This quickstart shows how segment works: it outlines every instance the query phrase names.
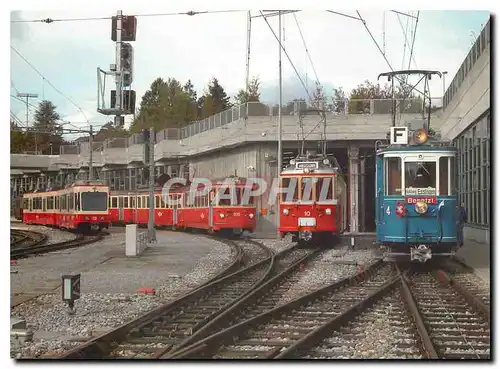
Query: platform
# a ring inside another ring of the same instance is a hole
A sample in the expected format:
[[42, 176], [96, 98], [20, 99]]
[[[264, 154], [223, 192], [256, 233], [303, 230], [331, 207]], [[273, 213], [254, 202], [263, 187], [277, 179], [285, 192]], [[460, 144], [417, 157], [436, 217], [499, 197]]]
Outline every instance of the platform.
[[211, 270], [217, 268], [217, 263], [222, 264], [229, 259], [230, 253], [229, 247], [198, 234], [157, 230], [157, 242], [150, 245], [141, 256], [133, 257], [125, 257], [125, 228], [116, 227], [110, 229], [110, 235], [100, 242], [79, 248], [66, 250], [20, 260], [11, 269], [11, 292], [11, 307], [42, 294], [60, 293], [61, 275], [81, 273], [81, 292], [104, 293], [108, 294], [123, 293], [135, 293], [140, 287], [152, 287], [156, 289], [181, 279], [186, 275], [193, 272], [200, 275], [198, 279], [203, 279], [203, 272], [194, 271], [207, 255], [216, 253], [216, 257], [210, 258]]
[[477, 243], [471, 240], [465, 240], [464, 246], [459, 249], [457, 255], [465, 261], [465, 263], [475, 269], [475, 272], [480, 278], [489, 283], [490, 281], [490, 244]]

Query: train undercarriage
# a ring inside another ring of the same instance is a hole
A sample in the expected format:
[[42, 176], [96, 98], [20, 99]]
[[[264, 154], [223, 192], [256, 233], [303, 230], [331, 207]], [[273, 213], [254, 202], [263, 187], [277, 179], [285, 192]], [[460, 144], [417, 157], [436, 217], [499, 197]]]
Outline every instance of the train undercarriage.
[[426, 261], [442, 258], [447, 258], [453, 256], [457, 252], [459, 247], [456, 243], [430, 243], [420, 242], [422, 243], [406, 244], [399, 244], [385, 243], [380, 246], [383, 252], [384, 261], [407, 261], [423, 263], [428, 262]]

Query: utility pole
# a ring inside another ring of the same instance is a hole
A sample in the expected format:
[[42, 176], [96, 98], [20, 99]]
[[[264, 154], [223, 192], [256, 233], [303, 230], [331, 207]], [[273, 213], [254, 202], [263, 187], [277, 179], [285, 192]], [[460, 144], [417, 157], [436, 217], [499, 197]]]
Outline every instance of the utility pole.
[[[38, 98], [38, 94], [26, 93], [17, 93], [17, 96], [21, 98], [22, 97], [26, 98], [26, 127], [28, 127], [29, 119], [29, 99], [32, 98]], [[37, 146], [36, 133], [34, 133], [35, 143], [35, 155], [37, 152]]]
[[156, 238], [154, 224], [154, 211], [155, 207], [154, 198], [155, 172], [154, 171], [155, 168], [154, 163], [154, 152], [155, 132], [153, 127], [150, 127], [149, 130], [149, 209], [148, 230], [149, 242], [156, 241]]
[[93, 129], [92, 125], [90, 125], [89, 136], [89, 151], [90, 149], [89, 158], [89, 169], [88, 180], [91, 181], [93, 180]]
[[[281, 11], [278, 11], [279, 23], [279, 41], [278, 45], [279, 51], [279, 96], [278, 119], [278, 168], [277, 173], [278, 179], [283, 165], [282, 160], [282, 52], [281, 41], [282, 37], [281, 34], [282, 30], [281, 23]], [[278, 201], [278, 218], [277, 222], [279, 228], [280, 225], [280, 215], [281, 210]]]
[[[123, 74], [121, 62], [122, 35], [122, 18], [123, 14], [120, 9], [117, 13], [117, 22], [116, 35], [116, 72], [115, 76], [116, 82], [116, 104], [115, 106], [119, 113], [122, 108], [122, 78]], [[117, 113], [115, 117], [115, 121], [114, 123], [115, 127], [120, 126], [121, 122], [121, 114]]]
[[[246, 72], [246, 90], [247, 98], [248, 100], [249, 89], [249, 76], [250, 62], [251, 40], [251, 11], [248, 11], [247, 28], [247, 51]], [[248, 109], [249, 111], [248, 101], [246, 103], [246, 116], [248, 119]]]

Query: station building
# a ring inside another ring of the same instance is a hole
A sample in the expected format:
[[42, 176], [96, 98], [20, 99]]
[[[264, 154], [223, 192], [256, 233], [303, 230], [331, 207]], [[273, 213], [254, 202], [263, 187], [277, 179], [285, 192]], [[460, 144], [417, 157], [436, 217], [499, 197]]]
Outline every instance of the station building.
[[[166, 174], [170, 177], [196, 178], [219, 178], [234, 175], [242, 177], [261, 177], [271, 184], [280, 171], [277, 166], [278, 108], [258, 103], [249, 103], [237, 106], [180, 129], [171, 128], [157, 132], [154, 152], [156, 177]], [[334, 155], [339, 162], [348, 192], [348, 232], [375, 232], [374, 202], [375, 194], [375, 143], [385, 139], [391, 123], [392, 102], [386, 99], [376, 100], [348, 100], [336, 102], [335, 108], [326, 114], [326, 131], [317, 112], [307, 111], [307, 107], [297, 101], [282, 110], [283, 163], [288, 163], [301, 149], [321, 151], [320, 142], [326, 137], [327, 153]], [[461, 199], [469, 210], [469, 225], [467, 235], [486, 242], [486, 233], [489, 223], [489, 207], [480, 205], [489, 203], [489, 97], [490, 27], [488, 23], [443, 98], [432, 99], [431, 119], [432, 127], [454, 142], [460, 151], [459, 186]], [[90, 149], [88, 141], [62, 147], [58, 156], [11, 154], [11, 190], [13, 196], [53, 183], [63, 185], [70, 180], [87, 178]], [[103, 142], [94, 142], [92, 149], [93, 176], [108, 183], [111, 190], [132, 191], [148, 185], [144, 170], [144, 139], [140, 133], [127, 138], [109, 139]], [[258, 231], [265, 233], [276, 232], [277, 204], [269, 205], [266, 193], [258, 202]], [[422, 119], [422, 101], [406, 101], [398, 112], [396, 125], [409, 125]]]

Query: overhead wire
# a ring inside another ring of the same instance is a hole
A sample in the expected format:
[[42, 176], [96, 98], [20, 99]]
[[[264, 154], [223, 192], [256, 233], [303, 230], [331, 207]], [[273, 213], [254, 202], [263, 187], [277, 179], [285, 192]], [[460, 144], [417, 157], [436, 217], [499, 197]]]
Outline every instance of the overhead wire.
[[90, 124], [87, 117], [83, 111], [83, 109], [70, 98], [67, 96], [51, 83], [49, 79], [48, 79], [31, 63], [15, 48], [11, 45], [11, 49], [20, 57], [38, 74], [43, 78], [43, 81], [48, 83], [55, 90], [62, 96], [67, 99], [70, 103], [74, 105], [83, 116], [88, 123]]
[[312, 99], [305, 84], [292, 61], [288, 53], [282, 44], [278, 37], [269, 23], [267, 19], [262, 12], [263, 11], [259, 11], [263, 17], [263, 18], [271, 31], [278, 42], [281, 48], [285, 54], [291, 65], [294, 70], [294, 71], [302, 85], [307, 95], [312, 102]]
[[[110, 20], [113, 16], [104, 16], [102, 17], [93, 17], [71, 18], [62, 18], [56, 19], [48, 18], [42, 19], [20, 20], [11, 20], [11, 23], [46, 23], [48, 24], [56, 22], [68, 22], [91, 21]], [[162, 13], [133, 14], [128, 14], [128, 16], [143, 17], [170, 16], [181, 15], [185, 15], [192, 16], [202, 14], [230, 13], [239, 12], [243, 12], [246, 10], [220, 10], [218, 11], [201, 11], [197, 12], [193, 11], [184, 12]]]
[[316, 82], [319, 83], [319, 78], [315, 68], [305, 40], [299, 23], [295, 14], [294, 12], [293, 16], [295, 20], [297, 26], [307, 55], [312, 67], [314, 74], [315, 74]]
[[[392, 72], [394, 72], [394, 69], [389, 61], [386, 56], [381, 49], [378, 43], [374, 37], [368, 26], [366, 21], [361, 17], [361, 15], [358, 10], [356, 10], [357, 14], [358, 14], [359, 18], [363, 24], [375, 45], [383, 57]], [[414, 87], [409, 84], [402, 78], [398, 76], [393, 76], [402, 84], [404, 84], [410, 87]], [[419, 90], [415, 88], [412, 88], [416, 91], [423, 95], [423, 93]]]
[[419, 14], [420, 11], [417, 11], [415, 26], [413, 31], [412, 44], [410, 51], [410, 57], [408, 63], [408, 69], [410, 69], [411, 61], [413, 53], [416, 36], [417, 26], [418, 26]]

